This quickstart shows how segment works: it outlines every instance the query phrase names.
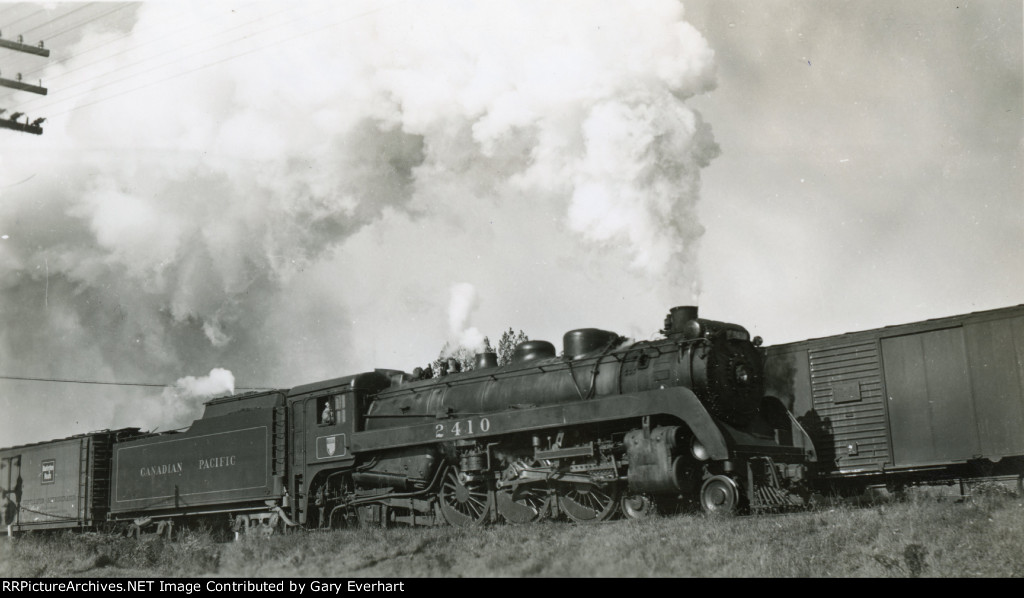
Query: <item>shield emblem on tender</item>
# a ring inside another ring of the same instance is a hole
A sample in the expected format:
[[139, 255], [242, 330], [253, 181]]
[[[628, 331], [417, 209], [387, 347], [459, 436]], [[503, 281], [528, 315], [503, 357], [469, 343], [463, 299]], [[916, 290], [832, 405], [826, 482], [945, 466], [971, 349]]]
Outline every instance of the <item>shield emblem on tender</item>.
[[327, 452], [329, 456], [333, 456], [335, 452], [336, 446], [336, 437], [332, 436], [326, 438], [326, 446]]

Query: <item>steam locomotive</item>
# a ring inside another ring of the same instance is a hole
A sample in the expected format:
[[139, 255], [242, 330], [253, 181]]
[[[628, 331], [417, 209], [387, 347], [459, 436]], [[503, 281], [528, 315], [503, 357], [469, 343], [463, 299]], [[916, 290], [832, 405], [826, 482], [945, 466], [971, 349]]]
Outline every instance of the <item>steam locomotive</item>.
[[588, 327], [565, 333], [561, 355], [546, 340], [519, 343], [510, 364], [498, 367], [494, 353], [478, 355], [475, 369], [423, 380], [397, 370], [377, 370], [282, 390], [222, 397], [207, 402], [203, 416], [185, 432], [145, 433], [135, 428], [98, 432], [50, 442], [0, 449], [0, 522], [10, 534], [21, 530], [126, 525], [136, 533], [148, 528], [168, 533], [178, 524], [204, 518], [232, 522], [236, 531], [293, 527], [324, 529], [356, 524], [472, 526], [501, 520], [517, 524], [561, 515], [577, 522], [603, 521], [618, 515], [641, 517], [655, 511], [697, 506], [714, 514], [784, 508], [802, 504], [807, 494], [807, 467], [816, 460], [812, 440], [777, 398], [764, 398], [761, 344], [739, 325], [699, 318], [696, 307], [674, 307], [667, 316], [660, 340], [631, 342], [612, 332]]

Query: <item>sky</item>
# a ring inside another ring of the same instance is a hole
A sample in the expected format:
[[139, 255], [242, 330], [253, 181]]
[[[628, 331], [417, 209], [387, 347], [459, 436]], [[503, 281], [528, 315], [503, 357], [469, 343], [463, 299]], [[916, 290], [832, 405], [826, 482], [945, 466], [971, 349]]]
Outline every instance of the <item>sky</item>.
[[[0, 78], [17, 74], [48, 89], [46, 97], [0, 87], [0, 108], [45, 118], [41, 137], [0, 128], [0, 409], [0, 447], [122, 426], [165, 429], [188, 425], [209, 395], [248, 388], [281, 388], [378, 368], [411, 370], [433, 360], [444, 344], [473, 346], [511, 327], [560, 346], [564, 331], [596, 326], [640, 340], [655, 337], [670, 306], [699, 304], [702, 316], [741, 324], [771, 344], [1024, 303], [1024, 124], [1024, 19], [1021, 2], [855, 1], [437, 2], [0, 3], [0, 33], [51, 49], [49, 59], [0, 49]], [[130, 386], [15, 380], [11, 377], [150, 384]]]

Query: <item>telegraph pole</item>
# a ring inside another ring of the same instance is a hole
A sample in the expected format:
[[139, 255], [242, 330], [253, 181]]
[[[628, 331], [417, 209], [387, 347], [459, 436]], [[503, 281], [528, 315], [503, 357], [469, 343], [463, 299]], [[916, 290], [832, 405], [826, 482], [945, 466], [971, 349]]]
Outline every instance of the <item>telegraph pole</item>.
[[[40, 125], [46, 118], [37, 118], [30, 123], [29, 118], [21, 112], [15, 112], [6, 118], [2, 118], [7, 109], [0, 107], [0, 128], [4, 128], [39, 135], [44, 132]], [[11, 50], [48, 58], [51, 53], [40, 40], [36, 46], [24, 43], [21, 35], [14, 41], [4, 39], [0, 31], [0, 47]], [[47, 89], [43, 87], [41, 80], [38, 86], [22, 82], [22, 73], [17, 73], [15, 79], [4, 78], [0, 70], [0, 86], [43, 95], [47, 95]], [[19, 120], [24, 116], [24, 121]]]

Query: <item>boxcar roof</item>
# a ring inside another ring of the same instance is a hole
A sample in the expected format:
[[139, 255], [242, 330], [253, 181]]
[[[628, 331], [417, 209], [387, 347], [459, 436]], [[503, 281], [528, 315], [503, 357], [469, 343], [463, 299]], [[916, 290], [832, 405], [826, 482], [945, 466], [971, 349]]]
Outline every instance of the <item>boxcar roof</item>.
[[11, 450], [28, 448], [73, 440], [90, 437], [103, 434], [123, 434], [121, 433], [135, 434], [139, 433], [140, 428], [123, 428], [114, 430], [106, 429], [68, 436], [68, 437], [49, 440], [6, 447], [0, 447], [0, 452]]
[[876, 336], [891, 336], [911, 333], [924, 330], [954, 326], [967, 322], [982, 321], [1012, 317], [1024, 315], [1024, 304], [1020, 305], [968, 313], [959, 315], [943, 317], [858, 331], [842, 333], [830, 336], [816, 337], [804, 340], [778, 344], [765, 347], [766, 351], [778, 350], [821, 341], [832, 341], [848, 337], [852, 338], [863, 336], [871, 337]]

